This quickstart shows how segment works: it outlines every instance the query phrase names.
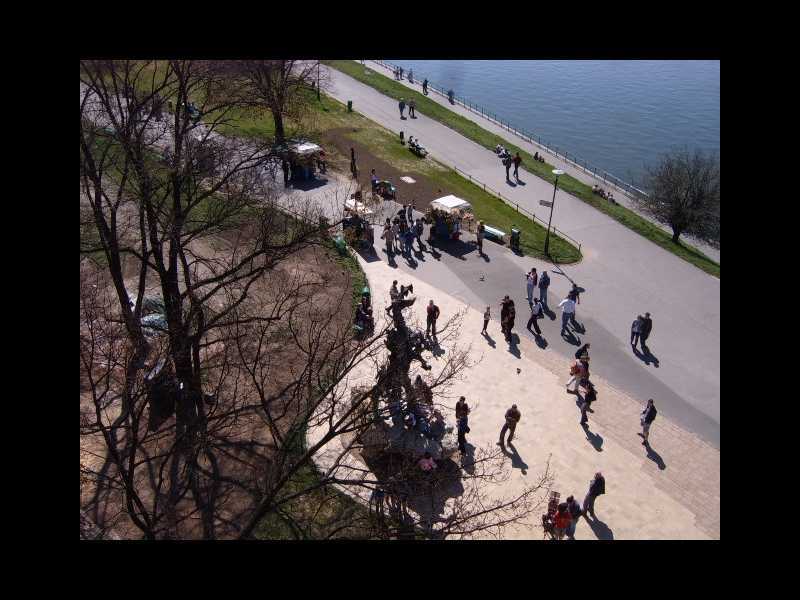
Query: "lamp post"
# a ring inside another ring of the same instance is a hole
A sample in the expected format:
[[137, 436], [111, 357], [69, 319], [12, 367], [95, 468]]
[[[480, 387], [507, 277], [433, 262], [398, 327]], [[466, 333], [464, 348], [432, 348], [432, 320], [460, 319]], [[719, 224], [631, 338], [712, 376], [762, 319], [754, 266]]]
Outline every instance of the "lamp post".
[[564, 174], [564, 171], [557, 169], [553, 169], [552, 172], [556, 177], [554, 184], [554, 188], [553, 199], [550, 206], [551, 210], [547, 229], [544, 250], [545, 255], [549, 256], [548, 252], [549, 250], [549, 237], [555, 198], [557, 187], [558, 177]]

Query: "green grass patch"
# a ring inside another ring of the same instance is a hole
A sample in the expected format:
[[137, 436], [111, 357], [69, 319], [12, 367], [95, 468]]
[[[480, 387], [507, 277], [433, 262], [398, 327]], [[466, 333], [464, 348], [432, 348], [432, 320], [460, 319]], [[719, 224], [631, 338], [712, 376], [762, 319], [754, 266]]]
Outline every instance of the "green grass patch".
[[[556, 179], [551, 172], [554, 166], [536, 161], [530, 154], [497, 135], [487, 131], [471, 120], [455, 113], [422, 94], [371, 69], [354, 61], [346, 60], [328, 60], [326, 64], [394, 99], [415, 99], [418, 109], [427, 116], [447, 126], [491, 151], [500, 143], [513, 153], [519, 152], [526, 170], [551, 183]], [[695, 248], [685, 243], [674, 244], [671, 235], [630, 209], [620, 205], [614, 205], [593, 194], [590, 186], [568, 175], [559, 177], [560, 188], [613, 218], [625, 226], [679, 257], [716, 277], [720, 277], [720, 265]]]

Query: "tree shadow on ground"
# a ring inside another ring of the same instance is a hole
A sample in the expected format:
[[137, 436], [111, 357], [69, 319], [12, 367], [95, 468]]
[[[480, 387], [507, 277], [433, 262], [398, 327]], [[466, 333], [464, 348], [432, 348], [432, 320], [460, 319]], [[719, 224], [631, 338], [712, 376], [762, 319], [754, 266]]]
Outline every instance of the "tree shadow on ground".
[[475, 473], [475, 465], [474, 463], [475, 459], [474, 454], [475, 450], [475, 446], [467, 441], [465, 446], [466, 452], [460, 459], [460, 463], [462, 468], [467, 474], [471, 475]]
[[[381, 258], [378, 253], [374, 246], [371, 246], [366, 248], [360, 247], [356, 250], [359, 255], [368, 263], [370, 263], [381, 260]], [[382, 250], [385, 252], [385, 249]]]
[[309, 191], [326, 185], [330, 182], [327, 178], [321, 177], [316, 177], [310, 180], [300, 180], [292, 181], [292, 188], [295, 190], [305, 191]]
[[659, 368], [659, 362], [658, 358], [654, 356], [646, 346], [644, 348], [644, 353], [640, 351], [636, 346], [633, 346], [633, 351], [636, 356], [647, 365], [649, 366], [652, 361], [654, 367]]
[[445, 350], [439, 345], [438, 340], [434, 335], [431, 339], [431, 352], [433, 356], [437, 358], [445, 354]]
[[[520, 456], [516, 448], [511, 441], [506, 444], [508, 445], [501, 448], [504, 454], [512, 459], [512, 468], [516, 468], [521, 470], [522, 475], [527, 475], [528, 466], [523, 460]], [[511, 448], [511, 452], [507, 452], [507, 448]]]
[[660, 470], [666, 470], [666, 465], [661, 456], [654, 450], [652, 448], [649, 443], [646, 443], [645, 447], [647, 451], [647, 458], [655, 462]]
[[598, 519], [592, 519], [587, 514], [586, 520], [598, 540], [614, 540], [613, 531], [603, 522]]
[[495, 349], [496, 347], [496, 343], [492, 337], [486, 332], [482, 332], [483, 337], [484, 336], [491, 348]]
[[584, 430], [587, 439], [597, 452], [602, 452], [603, 437], [596, 433], [592, 432], [589, 428], [588, 424], [583, 424], [581, 425]]

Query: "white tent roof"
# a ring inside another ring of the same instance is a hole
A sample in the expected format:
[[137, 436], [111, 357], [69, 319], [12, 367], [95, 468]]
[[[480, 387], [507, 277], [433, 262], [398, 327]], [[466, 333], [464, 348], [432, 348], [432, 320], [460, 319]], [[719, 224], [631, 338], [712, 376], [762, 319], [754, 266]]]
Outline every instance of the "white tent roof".
[[320, 151], [321, 147], [316, 144], [309, 142], [305, 142], [303, 143], [297, 144], [292, 147], [292, 151], [298, 154], [302, 155], [306, 154]]
[[431, 204], [436, 204], [441, 206], [447, 209], [453, 209], [470, 208], [471, 206], [468, 202], [453, 195], [449, 195], [435, 200]]

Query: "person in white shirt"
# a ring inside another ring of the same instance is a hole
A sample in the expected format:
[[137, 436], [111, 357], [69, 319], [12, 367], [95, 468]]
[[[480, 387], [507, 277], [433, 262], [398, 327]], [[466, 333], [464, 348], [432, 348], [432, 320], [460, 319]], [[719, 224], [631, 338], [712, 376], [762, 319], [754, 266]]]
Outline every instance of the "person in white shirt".
[[560, 302], [558, 306], [562, 308], [562, 327], [561, 331], [562, 335], [567, 328], [568, 323], [570, 320], [574, 320], [575, 308], [575, 301], [569, 298], [565, 298]]

